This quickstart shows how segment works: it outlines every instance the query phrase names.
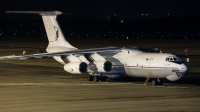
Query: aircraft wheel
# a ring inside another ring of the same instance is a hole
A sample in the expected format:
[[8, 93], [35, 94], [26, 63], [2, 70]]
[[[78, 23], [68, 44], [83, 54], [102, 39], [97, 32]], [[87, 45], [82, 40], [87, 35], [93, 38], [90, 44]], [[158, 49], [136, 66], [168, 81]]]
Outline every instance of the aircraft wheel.
[[107, 82], [105, 81], [107, 81], [107, 77], [103, 76], [101, 77], [101, 81]]
[[94, 76], [93, 79], [94, 82], [98, 82], [99, 80], [99, 76]]
[[158, 81], [154, 79], [153, 81], [152, 79], [152, 85], [154, 86], [158, 85]]
[[158, 85], [163, 85], [163, 81], [160, 79], [158, 79]]
[[89, 81], [93, 81], [93, 76], [89, 75], [88, 74], [87, 80]]

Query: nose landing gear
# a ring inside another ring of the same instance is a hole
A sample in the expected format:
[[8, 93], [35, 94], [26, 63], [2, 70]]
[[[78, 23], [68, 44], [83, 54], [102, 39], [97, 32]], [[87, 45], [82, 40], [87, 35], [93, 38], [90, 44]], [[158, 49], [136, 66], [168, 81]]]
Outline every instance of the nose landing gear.
[[153, 87], [154, 86], [159, 85], [163, 85], [163, 81], [160, 79], [153, 79], [152, 82]]

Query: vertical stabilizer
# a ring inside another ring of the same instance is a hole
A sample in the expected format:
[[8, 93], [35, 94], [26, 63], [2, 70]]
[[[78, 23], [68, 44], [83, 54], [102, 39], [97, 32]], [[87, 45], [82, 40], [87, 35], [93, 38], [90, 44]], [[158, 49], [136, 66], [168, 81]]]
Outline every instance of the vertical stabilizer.
[[48, 47], [47, 47], [46, 51], [50, 53], [53, 52], [57, 52], [68, 51], [77, 49], [67, 42], [64, 36], [58, 23], [56, 19], [57, 15], [61, 15], [63, 13], [59, 11], [45, 12], [47, 11], [6, 11], [6, 13], [19, 13], [36, 14], [40, 14], [42, 17], [44, 24], [48, 39], [49, 43]]

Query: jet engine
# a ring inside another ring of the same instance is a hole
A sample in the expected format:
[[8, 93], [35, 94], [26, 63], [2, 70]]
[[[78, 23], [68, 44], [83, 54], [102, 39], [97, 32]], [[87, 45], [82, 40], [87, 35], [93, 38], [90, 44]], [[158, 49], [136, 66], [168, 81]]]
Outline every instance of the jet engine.
[[112, 63], [109, 61], [94, 61], [94, 64], [96, 68], [96, 72], [97, 71], [101, 73], [103, 73], [108, 72], [112, 70]]
[[64, 70], [70, 73], [75, 74], [81, 74], [87, 72], [87, 64], [84, 62], [79, 63], [81, 62], [75, 62], [73, 63], [69, 63], [64, 65]]

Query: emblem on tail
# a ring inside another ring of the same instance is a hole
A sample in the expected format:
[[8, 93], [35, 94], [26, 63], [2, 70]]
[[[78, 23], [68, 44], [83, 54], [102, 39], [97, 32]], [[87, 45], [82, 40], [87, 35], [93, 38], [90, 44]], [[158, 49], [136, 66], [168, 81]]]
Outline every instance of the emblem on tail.
[[56, 32], [55, 41], [57, 41], [59, 36], [59, 29], [55, 26], [54, 25], [54, 29]]

